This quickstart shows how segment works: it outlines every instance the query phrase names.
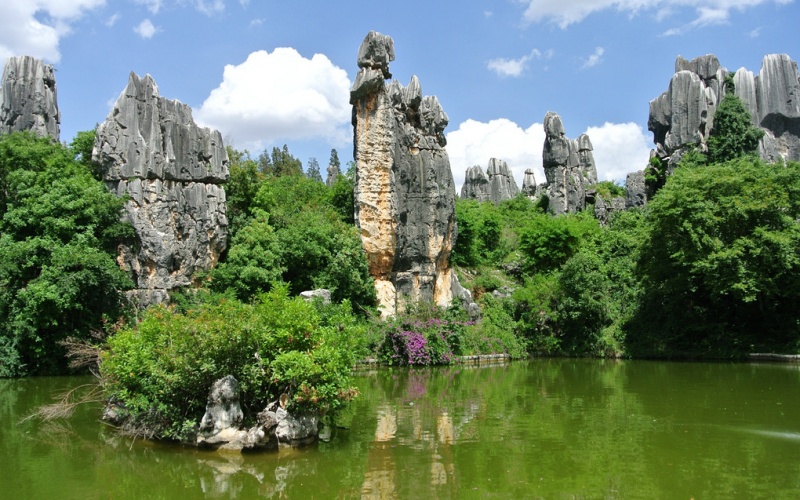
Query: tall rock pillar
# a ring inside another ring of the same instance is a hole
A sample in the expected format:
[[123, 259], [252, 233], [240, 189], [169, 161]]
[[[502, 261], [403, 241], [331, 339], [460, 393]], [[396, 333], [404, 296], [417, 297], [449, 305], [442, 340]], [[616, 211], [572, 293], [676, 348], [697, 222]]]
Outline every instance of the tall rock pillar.
[[10, 57], [5, 63], [0, 90], [0, 135], [18, 131], [29, 131], [40, 137], [50, 137], [59, 141], [60, 131], [60, 115], [57, 104], [57, 94], [54, 67], [30, 56]]
[[451, 271], [449, 260], [456, 234], [455, 209], [455, 188], [446, 150], [444, 132], [448, 119], [435, 96], [423, 97], [418, 79], [414, 76], [406, 88], [395, 81], [387, 84], [385, 80], [390, 79], [389, 64], [394, 58], [393, 40], [388, 36], [370, 31], [359, 49], [358, 64], [360, 70], [352, 88], [350, 101], [353, 106], [355, 177], [355, 217], [368, 260], [370, 272], [375, 280], [380, 309], [384, 317], [391, 316], [409, 304], [419, 302], [431, 302], [441, 306], [449, 306], [455, 290], [462, 291]]

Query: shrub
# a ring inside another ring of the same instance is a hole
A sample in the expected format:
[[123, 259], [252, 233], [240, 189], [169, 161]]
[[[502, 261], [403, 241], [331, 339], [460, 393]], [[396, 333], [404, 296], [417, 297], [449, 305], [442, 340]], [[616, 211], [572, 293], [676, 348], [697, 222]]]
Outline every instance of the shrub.
[[357, 357], [363, 353], [364, 326], [354, 318], [348, 303], [328, 306], [323, 312], [301, 298], [288, 298], [286, 287], [277, 287], [250, 305], [234, 299], [215, 297], [182, 315], [162, 306], [149, 309], [140, 324], [123, 329], [109, 339], [106, 351], [102, 354], [101, 371], [107, 398], [121, 404], [126, 427], [130, 429], [146, 429], [156, 437], [186, 440], [203, 414], [209, 389], [214, 381], [231, 374], [239, 381], [242, 410], [249, 419], [283, 393], [290, 394], [290, 411], [313, 411], [332, 415], [356, 394], [350, 386], [350, 370]]

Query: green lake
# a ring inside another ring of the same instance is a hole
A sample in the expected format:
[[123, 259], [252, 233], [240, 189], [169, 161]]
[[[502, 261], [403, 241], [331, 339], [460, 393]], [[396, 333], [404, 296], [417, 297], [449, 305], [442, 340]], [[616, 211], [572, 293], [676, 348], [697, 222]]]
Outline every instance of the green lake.
[[361, 394], [344, 416], [330, 442], [260, 454], [224, 454], [124, 438], [99, 421], [99, 406], [80, 408], [70, 420], [58, 422], [20, 421], [55, 393], [92, 380], [78, 377], [0, 380], [0, 463], [3, 473], [0, 498], [18, 499], [171, 498], [546, 498], [702, 499], [800, 498], [800, 364], [734, 364], [546, 359], [479, 368], [385, 369], [359, 373], [355, 380]]

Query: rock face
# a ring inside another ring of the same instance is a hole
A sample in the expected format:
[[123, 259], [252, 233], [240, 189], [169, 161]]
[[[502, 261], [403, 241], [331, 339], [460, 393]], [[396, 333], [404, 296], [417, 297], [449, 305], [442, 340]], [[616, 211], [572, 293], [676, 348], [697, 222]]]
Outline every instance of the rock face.
[[464, 183], [462, 186], [460, 197], [466, 199], [474, 199], [480, 202], [488, 201], [491, 199], [490, 194], [490, 189], [489, 180], [483, 170], [479, 165], [474, 165], [466, 170]]
[[456, 276], [451, 271], [449, 260], [456, 234], [454, 184], [446, 151], [444, 130], [449, 121], [435, 96], [423, 96], [418, 78], [414, 75], [406, 88], [394, 81], [386, 85], [385, 79], [390, 78], [389, 62], [394, 60], [394, 46], [391, 37], [371, 31], [363, 41], [358, 54], [359, 72], [352, 87], [350, 101], [353, 106], [356, 220], [368, 260], [370, 272], [375, 280], [379, 304], [383, 316], [390, 316], [409, 303], [425, 301], [446, 307], [452, 300], [452, 282]]
[[576, 140], [570, 140], [566, 136], [562, 121], [559, 115], [553, 112], [548, 112], [544, 119], [544, 127], [546, 136], [543, 151], [543, 165], [547, 182], [547, 194], [549, 198], [549, 210], [556, 215], [575, 212], [586, 208], [587, 188], [597, 183], [596, 165], [593, 158], [591, 141], [585, 133]]
[[626, 179], [626, 195], [625, 204], [626, 208], [631, 208], [644, 206], [647, 202], [648, 198], [644, 171], [635, 171], [637, 172], [628, 173]]
[[29, 56], [10, 57], [5, 64], [0, 91], [0, 135], [18, 131], [30, 131], [41, 137], [49, 136], [58, 141], [60, 134], [60, 114], [58, 109], [56, 84], [53, 66]]
[[461, 197], [475, 199], [479, 201], [491, 201], [496, 204], [514, 197], [519, 193], [519, 189], [506, 162], [493, 157], [489, 161], [486, 175], [479, 165], [468, 168], [466, 172], [464, 185], [462, 186]]
[[[650, 103], [649, 130], [653, 132], [657, 155], [667, 166], [667, 172], [672, 171], [687, 147], [696, 147], [703, 151], [707, 150], [706, 144], [713, 125], [713, 120], [718, 104], [724, 96], [724, 81], [729, 72], [721, 66], [715, 55], [707, 55], [688, 61], [678, 56], [668, 90]], [[735, 93], [744, 103], [751, 115], [752, 123], [765, 131], [759, 150], [762, 159], [771, 162], [786, 160], [800, 160], [800, 79], [798, 75], [797, 64], [786, 55], [772, 55], [764, 56], [761, 70], [757, 76], [742, 67], [734, 75]]]
[[122, 246], [118, 259], [122, 267], [130, 273], [138, 288], [132, 294], [142, 307], [168, 299], [168, 291], [174, 288], [191, 285], [194, 272], [211, 269], [218, 260], [226, 245], [227, 225], [225, 192], [219, 184], [228, 180], [228, 158], [219, 132], [197, 126], [187, 105], [160, 97], [155, 83], [149, 75], [142, 78], [131, 72], [128, 83], [105, 122], [98, 127], [92, 158], [104, 169], [104, 179], [109, 189], [119, 196], [129, 196], [124, 216], [135, 228], [136, 242], [135, 246]]

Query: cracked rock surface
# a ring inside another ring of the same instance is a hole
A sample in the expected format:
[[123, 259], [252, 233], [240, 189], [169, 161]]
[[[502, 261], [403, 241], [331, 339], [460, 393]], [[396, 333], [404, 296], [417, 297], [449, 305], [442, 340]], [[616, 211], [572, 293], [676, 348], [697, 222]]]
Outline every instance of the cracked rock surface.
[[148, 75], [142, 78], [131, 72], [128, 83], [104, 123], [98, 126], [92, 159], [102, 166], [107, 187], [119, 196], [129, 196], [123, 217], [131, 222], [135, 230], [136, 242], [132, 246], [121, 245], [118, 259], [121, 266], [130, 273], [138, 288], [131, 293], [141, 307], [167, 300], [169, 290], [191, 284], [195, 272], [208, 270], [214, 266], [225, 248], [227, 233], [226, 198], [221, 183], [228, 179], [228, 158], [219, 131], [196, 126], [188, 105], [161, 97], [153, 79]]
[[29, 56], [11, 57], [5, 63], [0, 90], [0, 135], [18, 131], [29, 131], [40, 137], [50, 137], [59, 141], [60, 129], [60, 114], [58, 108], [56, 82], [53, 66]]

